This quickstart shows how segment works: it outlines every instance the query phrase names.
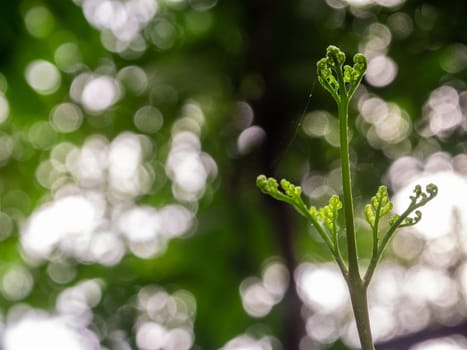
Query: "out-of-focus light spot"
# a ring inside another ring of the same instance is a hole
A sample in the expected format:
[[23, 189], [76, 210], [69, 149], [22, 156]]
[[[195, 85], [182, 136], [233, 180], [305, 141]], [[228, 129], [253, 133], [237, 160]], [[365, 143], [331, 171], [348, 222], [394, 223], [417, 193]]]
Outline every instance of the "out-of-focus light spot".
[[396, 333], [398, 324], [393, 312], [392, 308], [384, 306], [377, 306], [375, 307], [371, 307], [369, 311], [370, 322], [372, 331], [375, 341], [382, 341], [388, 339]]
[[120, 231], [130, 243], [132, 251], [138, 256], [147, 257], [154, 255], [163, 251], [165, 247], [165, 242], [170, 239], [181, 235], [185, 233], [191, 228], [193, 220], [193, 214], [185, 208], [179, 205], [169, 205], [157, 210], [151, 207], [134, 207], [127, 211], [121, 214], [118, 224]]
[[409, 231], [401, 231], [394, 237], [392, 245], [395, 254], [399, 257], [408, 261], [412, 261], [421, 254], [424, 247], [424, 242], [422, 238], [416, 235]]
[[55, 316], [51, 316], [42, 312], [32, 311], [27, 313], [17, 321], [8, 324], [4, 330], [1, 343], [4, 350], [28, 350], [33, 348], [37, 349], [60, 350], [66, 349], [69, 350], [79, 350], [100, 349], [99, 343], [95, 334], [86, 329], [74, 328], [68, 325], [65, 320]]
[[121, 83], [122, 83], [126, 90], [131, 92], [136, 95], [141, 95], [148, 87], [148, 78], [145, 71], [141, 68], [137, 66], [127, 66], [122, 69], [118, 72], [117, 77]]
[[320, 175], [316, 174], [310, 174], [303, 179], [301, 185], [304, 194], [308, 196], [313, 199], [317, 199], [324, 196], [333, 194], [335, 193], [333, 189], [329, 183], [327, 176]]
[[9, 103], [5, 96], [2, 94], [0, 94], [0, 124], [4, 123], [8, 117], [9, 115], [10, 108], [9, 107]]
[[381, 123], [382, 120], [388, 115], [389, 111], [388, 105], [382, 98], [377, 97], [363, 96], [358, 102], [358, 107], [362, 116], [368, 123], [375, 124]]
[[297, 283], [299, 294], [303, 301], [314, 310], [324, 313], [331, 313], [344, 307], [348, 301], [347, 287], [337, 267], [329, 265], [315, 266], [308, 264], [302, 264], [297, 269], [295, 278]]
[[20, 266], [13, 266], [6, 271], [1, 280], [1, 292], [5, 298], [11, 301], [17, 301], [23, 299], [29, 295], [33, 287], [34, 282], [31, 274], [28, 269]]
[[407, 38], [413, 31], [413, 27], [414, 27], [412, 18], [407, 14], [402, 12], [398, 12], [393, 14], [388, 17], [387, 23], [393, 34], [396, 38], [403, 39]]
[[336, 321], [332, 318], [318, 313], [313, 315], [306, 320], [305, 328], [308, 335], [313, 339], [323, 344], [329, 344], [337, 340], [339, 336], [338, 332], [336, 332], [337, 327]]
[[237, 140], [237, 149], [240, 154], [246, 154], [250, 152], [257, 146], [263, 142], [266, 137], [265, 130], [258, 126], [251, 126], [241, 132]]
[[178, 350], [187, 350], [192, 348], [194, 339], [192, 329], [193, 318], [195, 313], [196, 303], [194, 297], [188, 292], [182, 290], [178, 291], [171, 295], [164, 290], [154, 286], [148, 286], [140, 290], [138, 297], [138, 307], [141, 312], [141, 321], [137, 324], [136, 337], [136, 341], [138, 349], [145, 350], [157, 349]]
[[123, 133], [115, 138], [111, 144], [109, 149], [108, 160], [109, 184], [116, 193], [126, 196], [137, 195], [148, 191], [153, 180], [152, 176], [142, 164], [143, 155], [143, 151], [141, 139], [137, 135], [129, 133]]
[[219, 350], [272, 350], [282, 348], [281, 344], [276, 338], [269, 336], [254, 336], [247, 334], [242, 334], [232, 339]]
[[335, 9], [339, 10], [340, 9], [344, 9], [346, 5], [345, 2], [344, 2], [340, 0], [326, 0], [326, 4], [332, 8]]
[[156, 350], [160, 349], [165, 348], [166, 329], [161, 325], [157, 323], [153, 322], [146, 322], [138, 326], [136, 337], [136, 343], [139, 349], [150, 350]]
[[398, 143], [402, 141], [410, 134], [411, 128], [410, 129], [411, 124], [409, 123], [408, 118], [403, 116], [402, 112], [396, 104], [388, 104], [388, 113], [383, 117], [381, 121], [375, 124], [376, 133], [380, 139], [388, 143]]
[[362, 116], [368, 123], [375, 124], [380, 123], [385, 117], [389, 112], [388, 109], [388, 105], [385, 101], [378, 97], [368, 96], [364, 96], [360, 98], [358, 104], [360, 112]]
[[81, 98], [82, 92], [87, 83], [93, 78], [93, 74], [87, 72], [86, 73], [82, 73], [76, 76], [73, 80], [70, 87], [70, 95], [73, 100], [77, 102], [81, 102]]
[[256, 278], [250, 278], [243, 280], [240, 286], [240, 294], [242, 298], [242, 303], [245, 310], [249, 315], [256, 317], [264, 317], [271, 311], [274, 301], [272, 297], [268, 292], [263, 285], [261, 280]]
[[395, 103], [387, 103], [378, 97], [367, 95], [363, 95], [359, 101], [359, 110], [364, 120], [373, 126], [365, 130], [368, 141], [372, 147], [385, 149], [385, 145], [398, 144], [406, 140], [412, 129], [412, 125], [408, 114]]
[[175, 43], [177, 33], [177, 29], [175, 25], [170, 21], [167, 18], [161, 17], [151, 25], [148, 29], [148, 34], [149, 38], [154, 45], [158, 48], [163, 50], [170, 49]]
[[388, 85], [393, 82], [397, 74], [398, 70], [396, 63], [392, 59], [387, 56], [383, 55], [379, 55], [369, 60], [367, 72], [365, 76], [367, 82], [372, 85], [376, 87], [383, 87]]
[[86, 197], [76, 195], [62, 198], [47, 204], [35, 211], [25, 224], [22, 230], [21, 241], [22, 247], [27, 254], [39, 258], [46, 258], [58, 244], [63, 249], [73, 255], [77, 254], [79, 257], [80, 249], [86, 249], [92, 232], [100, 222], [100, 218], [103, 214], [101, 204]]
[[398, 6], [405, 2], [405, 0], [375, 0], [375, 3], [381, 6], [389, 8], [397, 7]]
[[[440, 306], [453, 306], [457, 300], [457, 289], [454, 281], [441, 270], [428, 267], [429, 266], [415, 266], [408, 270], [406, 277], [406, 282], [404, 285], [404, 292], [412, 299], [419, 302], [424, 301]], [[423, 288], [417, 288], [417, 286], [423, 286]]]
[[440, 63], [442, 68], [447, 72], [454, 74], [459, 72], [463, 70], [467, 65], [467, 47], [463, 44], [455, 44], [448, 47], [444, 50], [443, 56]]
[[55, 51], [54, 56], [55, 62], [59, 69], [67, 73], [72, 73], [76, 72], [79, 68], [81, 64], [81, 54], [79, 48], [75, 43], [71, 42], [67, 42], [59, 46]]
[[365, 53], [365, 55], [371, 59], [376, 56], [380, 54], [384, 54], [389, 46], [391, 42], [392, 38], [391, 32], [388, 27], [381, 23], [373, 23], [368, 27], [366, 40], [362, 43], [361, 51]]
[[315, 111], [307, 114], [304, 119], [302, 125], [304, 131], [307, 135], [315, 137], [320, 137], [325, 136], [329, 134], [331, 130], [330, 123], [332, 116], [329, 112], [325, 111]]
[[441, 86], [433, 91], [430, 96], [423, 109], [424, 117], [427, 125], [420, 130], [420, 132], [423, 136], [428, 137], [435, 135], [439, 137], [449, 136], [455, 129], [463, 125], [465, 118], [460, 103], [460, 97], [456, 89], [450, 86]]
[[172, 137], [169, 154], [166, 163], [166, 173], [173, 182], [172, 191], [176, 199], [192, 202], [197, 200], [204, 194], [208, 179], [217, 176], [217, 166], [213, 159], [207, 154], [201, 151], [201, 143], [199, 135], [205, 119], [204, 114], [199, 105], [194, 102], [190, 102], [183, 108], [183, 117], [179, 118], [174, 124], [172, 128]]
[[186, 11], [185, 16], [185, 20], [187, 31], [189, 31], [193, 36], [200, 37], [208, 33], [212, 27], [213, 22], [213, 15], [209, 12], [190, 11]]
[[191, 7], [196, 10], [199, 11], [206, 11], [212, 8], [217, 4], [217, 0], [191, 0], [190, 3]]
[[0, 241], [5, 239], [10, 236], [14, 228], [14, 224], [13, 220], [10, 215], [4, 212], [0, 211]]
[[181, 328], [176, 328], [168, 331], [166, 335], [166, 343], [164, 349], [171, 350], [187, 350], [192, 349], [193, 339], [193, 335], [185, 329]]
[[119, 263], [123, 257], [125, 253], [125, 248], [124, 244], [120, 238], [116, 234], [112, 232], [100, 232], [93, 235], [93, 237], [90, 246], [90, 252], [93, 260], [105, 266], [113, 266]]
[[97, 280], [86, 280], [80, 282], [74, 286], [64, 289], [58, 296], [56, 302], [56, 308], [61, 317], [65, 317], [70, 320], [72, 324], [84, 327], [88, 326], [92, 320], [92, 308], [98, 305], [102, 297], [101, 281]]
[[81, 100], [85, 108], [93, 112], [101, 112], [105, 110], [111, 106], [119, 99], [120, 95], [120, 88], [118, 83], [112, 78], [108, 76], [100, 76], [94, 78], [87, 82], [82, 91]]
[[244, 280], [240, 285], [240, 293], [242, 300], [242, 304], [245, 310], [250, 316], [257, 317], [264, 317], [271, 311], [272, 307], [282, 299], [288, 286], [288, 272], [285, 266], [279, 262], [270, 262], [264, 269], [262, 278], [250, 277]]
[[376, 303], [379, 305], [384, 305], [389, 306], [399, 302], [398, 298], [400, 297], [401, 283], [405, 275], [405, 269], [401, 266], [395, 263], [383, 261], [378, 268], [378, 274], [375, 274], [371, 284], [371, 288], [369, 290], [369, 299], [372, 303]]
[[398, 159], [393, 162], [389, 170], [389, 179], [392, 187], [394, 191], [397, 191], [407, 184], [420, 175], [424, 168], [424, 164], [418, 159], [414, 157], [405, 156]]
[[375, 1], [371, 0], [344, 0], [345, 3], [351, 6], [358, 7], [365, 7], [372, 4]]
[[251, 125], [254, 119], [254, 112], [251, 106], [247, 102], [243, 101], [240, 101], [236, 103], [236, 111], [235, 115], [234, 124], [239, 130], [243, 130]]
[[263, 284], [265, 288], [277, 301], [281, 300], [285, 293], [287, 289], [289, 281], [289, 274], [287, 269], [285, 265], [279, 262], [272, 261], [265, 268], [263, 272]]
[[160, 232], [161, 224], [158, 212], [153, 207], [134, 207], [122, 215], [119, 220], [119, 227], [121, 231], [129, 240], [139, 242], [145, 242], [153, 240]]
[[28, 83], [36, 92], [40, 94], [47, 95], [54, 93], [59, 88], [61, 81], [61, 76], [59, 71], [55, 65], [47, 61], [43, 60], [35, 60], [26, 67], [25, 76]]
[[151, 134], [156, 132], [162, 127], [164, 119], [162, 114], [156, 107], [148, 105], [142, 107], [135, 113], [134, 118], [134, 123], [137, 129], [145, 133]]
[[28, 133], [28, 137], [33, 147], [43, 150], [47, 150], [51, 148], [55, 144], [57, 136], [55, 131], [52, 127], [49, 122], [44, 121], [40, 121], [33, 124], [30, 128]]
[[455, 336], [453, 337], [448, 337], [435, 339], [422, 342], [414, 346], [410, 347], [410, 350], [462, 350], [467, 348], [467, 338], [460, 336]]
[[98, 136], [90, 136], [85, 142], [81, 149], [72, 146], [67, 152], [65, 149], [66, 166], [78, 183], [85, 187], [92, 187], [102, 185], [105, 180], [105, 174], [108, 164], [108, 142], [105, 138]]
[[351, 6], [357, 7], [366, 7], [372, 5], [378, 5], [384, 7], [390, 8], [398, 6], [404, 2], [406, 0], [342, 0], [346, 3]]
[[11, 136], [6, 133], [0, 132], [0, 164], [7, 162], [10, 157], [11, 157], [14, 150], [15, 145], [14, 140]]
[[50, 117], [53, 124], [58, 131], [64, 133], [70, 133], [78, 130], [81, 125], [83, 118], [82, 112], [78, 106], [72, 103], [63, 103], [56, 106], [52, 109]]
[[70, 282], [76, 277], [77, 273], [76, 268], [70, 263], [63, 261], [53, 261], [48, 264], [47, 268], [47, 272], [49, 276], [52, 281], [58, 284], [65, 284]]
[[174, 204], [175, 205], [168, 205], [164, 207], [160, 210], [161, 226], [161, 232], [167, 237], [176, 237], [181, 235], [185, 233], [189, 230], [193, 223], [193, 213], [183, 206]]
[[26, 28], [31, 35], [37, 38], [44, 38], [48, 36], [52, 31], [55, 24], [55, 20], [52, 13], [44, 6], [36, 6], [28, 10], [24, 18]]
[[85, 16], [88, 21], [103, 32], [110, 31], [123, 45], [128, 46], [138, 35], [141, 30], [149, 23], [156, 13], [158, 9], [158, 2], [151, 0], [130, 0], [124, 3], [113, 0], [83, 0], [81, 5]]

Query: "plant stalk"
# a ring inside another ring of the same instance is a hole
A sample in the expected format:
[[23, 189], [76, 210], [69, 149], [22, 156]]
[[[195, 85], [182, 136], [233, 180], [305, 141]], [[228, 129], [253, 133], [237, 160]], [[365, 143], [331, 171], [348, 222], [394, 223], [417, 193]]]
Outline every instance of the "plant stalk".
[[[347, 281], [357, 328], [362, 348], [362, 350], [374, 350], [369, 318], [367, 296], [367, 288], [360, 275], [358, 260], [358, 256], [355, 229], [350, 167], [348, 131], [348, 97], [344, 91], [338, 104], [338, 110], [340, 129], [340, 149], [342, 177], [345, 223], [348, 248], [348, 255], [349, 271]], [[338, 73], [338, 78], [343, 85], [343, 81]]]
[[367, 288], [362, 281], [354, 281], [349, 279], [348, 284], [351, 300], [354, 315], [361, 345], [362, 350], [374, 350], [374, 347], [371, 330], [368, 310], [367, 293]]

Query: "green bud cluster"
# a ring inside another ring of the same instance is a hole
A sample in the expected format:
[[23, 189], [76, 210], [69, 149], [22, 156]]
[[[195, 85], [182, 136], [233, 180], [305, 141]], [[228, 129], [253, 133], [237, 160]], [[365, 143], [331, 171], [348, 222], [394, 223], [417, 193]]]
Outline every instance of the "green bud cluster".
[[378, 189], [377, 193], [371, 198], [371, 202], [365, 206], [364, 212], [366, 219], [370, 225], [372, 229], [377, 229], [378, 224], [380, 219], [388, 214], [393, 209], [393, 205], [389, 198], [386, 186], [382, 185]]
[[343, 97], [348, 99], [352, 96], [356, 89], [359, 85], [367, 69], [367, 59], [363, 54], [359, 53], [355, 54], [353, 58], [354, 66], [344, 65], [346, 58], [345, 54], [337, 47], [332, 45], [327, 48], [326, 57], [321, 59], [317, 63], [317, 76], [320, 83], [331, 95], [338, 104]]

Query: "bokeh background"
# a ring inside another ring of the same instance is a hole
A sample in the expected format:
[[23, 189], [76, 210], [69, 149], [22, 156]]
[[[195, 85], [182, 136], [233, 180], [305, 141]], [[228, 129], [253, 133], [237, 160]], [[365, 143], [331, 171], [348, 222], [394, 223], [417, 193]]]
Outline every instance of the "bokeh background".
[[[378, 270], [369, 292], [372, 326], [379, 350], [467, 349], [467, 26], [465, 1], [343, 0], [26, 0], [0, 2], [0, 341], [2, 350], [46, 349], [51, 350], [137, 349], [146, 350], [260, 350], [351, 349], [359, 347], [345, 285], [318, 236], [291, 209], [264, 196], [254, 187], [257, 174], [264, 173], [302, 184], [305, 198], [316, 205], [324, 204], [330, 195], [341, 192], [335, 105], [316, 81], [315, 64], [331, 43], [349, 53], [362, 52], [370, 59], [367, 74], [351, 105], [353, 184], [357, 215], [382, 182], [389, 187], [397, 211], [403, 210], [414, 184], [437, 183], [440, 195], [425, 210], [421, 224], [399, 233]], [[371, 236], [363, 220], [358, 219], [358, 237], [363, 266], [369, 254]]]

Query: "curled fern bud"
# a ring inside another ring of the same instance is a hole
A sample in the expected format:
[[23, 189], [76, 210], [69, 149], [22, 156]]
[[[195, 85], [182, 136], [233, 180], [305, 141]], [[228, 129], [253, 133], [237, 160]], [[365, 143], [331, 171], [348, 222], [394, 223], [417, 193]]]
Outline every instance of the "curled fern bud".
[[329, 232], [336, 236], [337, 232], [337, 226], [338, 212], [342, 207], [342, 203], [337, 195], [333, 195], [329, 200], [328, 205], [323, 207], [324, 208], [319, 209], [317, 216], [317, 220], [324, 222], [325, 227], [327, 228]]
[[[394, 228], [401, 227], [405, 227], [412, 226], [419, 222], [422, 217], [422, 213], [417, 209], [423, 206], [430, 201], [437, 195], [438, 191], [437, 185], [430, 184], [425, 187], [426, 191], [427, 192], [423, 191], [421, 185], [416, 185], [413, 191], [413, 195], [409, 196], [411, 202], [409, 206], [406, 210], [402, 215], [402, 221], [400, 216], [393, 216], [389, 222], [391, 226], [394, 226]], [[411, 213], [414, 213], [414, 217], [410, 217]]]
[[414, 212], [415, 216], [413, 217], [408, 217], [398, 226], [401, 227], [405, 227], [412, 226], [416, 224], [420, 221], [422, 217], [422, 213], [418, 210]]
[[272, 178], [273, 177], [268, 178], [264, 175], [259, 175], [256, 180], [257, 187], [264, 193], [267, 194], [276, 199], [290, 204], [301, 214], [306, 216], [306, 213], [308, 210], [301, 197], [301, 187], [294, 185], [287, 180], [283, 179], [280, 183], [281, 189], [279, 188], [279, 184], [276, 179]]
[[346, 58], [345, 53], [341, 51], [338, 47], [331, 45], [327, 48], [326, 56], [332, 60], [334, 62], [332, 63], [337, 62], [337, 66], [336, 69], [340, 69], [344, 63]]
[[363, 54], [359, 53], [355, 55], [353, 59], [354, 63], [353, 67], [349, 65], [344, 65], [347, 56], [337, 47], [332, 45], [327, 48], [326, 57], [318, 61], [317, 66], [317, 72], [318, 80], [323, 87], [329, 92], [338, 104], [343, 97], [348, 99], [351, 97], [360, 83], [367, 68], [367, 59]]
[[413, 192], [415, 194], [409, 197], [413, 203], [414, 202], [415, 202], [421, 197], [422, 193], [421, 186], [419, 185], [415, 185]]
[[365, 217], [367, 221], [370, 225], [372, 227], [374, 226], [376, 219], [375, 213], [371, 205], [369, 204], [368, 203], [365, 207], [364, 211]]
[[312, 206], [309, 208], [309, 212], [313, 219], [318, 220], [319, 212], [316, 207]]
[[290, 196], [291, 197], [299, 197], [301, 194], [301, 188], [300, 186], [296, 186], [291, 183], [287, 180], [286, 179], [282, 179], [280, 183], [286, 195]]
[[331, 94], [337, 102], [338, 96], [339, 84], [337, 80], [333, 74], [331, 68], [333, 64], [328, 62], [331, 61], [327, 58], [321, 58], [317, 63], [317, 72], [318, 80], [323, 87]]
[[398, 220], [399, 220], [400, 216], [401, 215], [395, 214], [393, 214], [389, 220], [389, 225], [391, 226], [395, 225]]
[[257, 186], [263, 193], [270, 194], [280, 191], [278, 189], [278, 181], [273, 178], [268, 178], [264, 175], [259, 175], [257, 178], [256, 182]]
[[345, 65], [344, 68], [344, 82], [346, 83], [350, 83], [354, 78], [354, 69], [348, 65]]
[[361, 76], [363, 76], [365, 74], [367, 67], [367, 59], [363, 54], [359, 53], [358, 53], [354, 55], [353, 59], [354, 65], [353, 67], [356, 73], [357, 73]]
[[438, 191], [438, 187], [435, 185], [431, 183], [426, 186], [426, 191], [431, 195], [429, 196], [433, 196], [433, 197], [437, 195]]
[[393, 205], [389, 198], [388, 192], [387, 191], [387, 187], [382, 185], [378, 189], [377, 193], [371, 198], [370, 203], [365, 206], [365, 216], [368, 222], [373, 229], [378, 229], [375, 227], [381, 218], [389, 214], [393, 207]]
[[256, 180], [256, 184], [259, 189], [263, 192], [267, 193], [268, 181], [267, 177], [264, 175], [259, 175]]

